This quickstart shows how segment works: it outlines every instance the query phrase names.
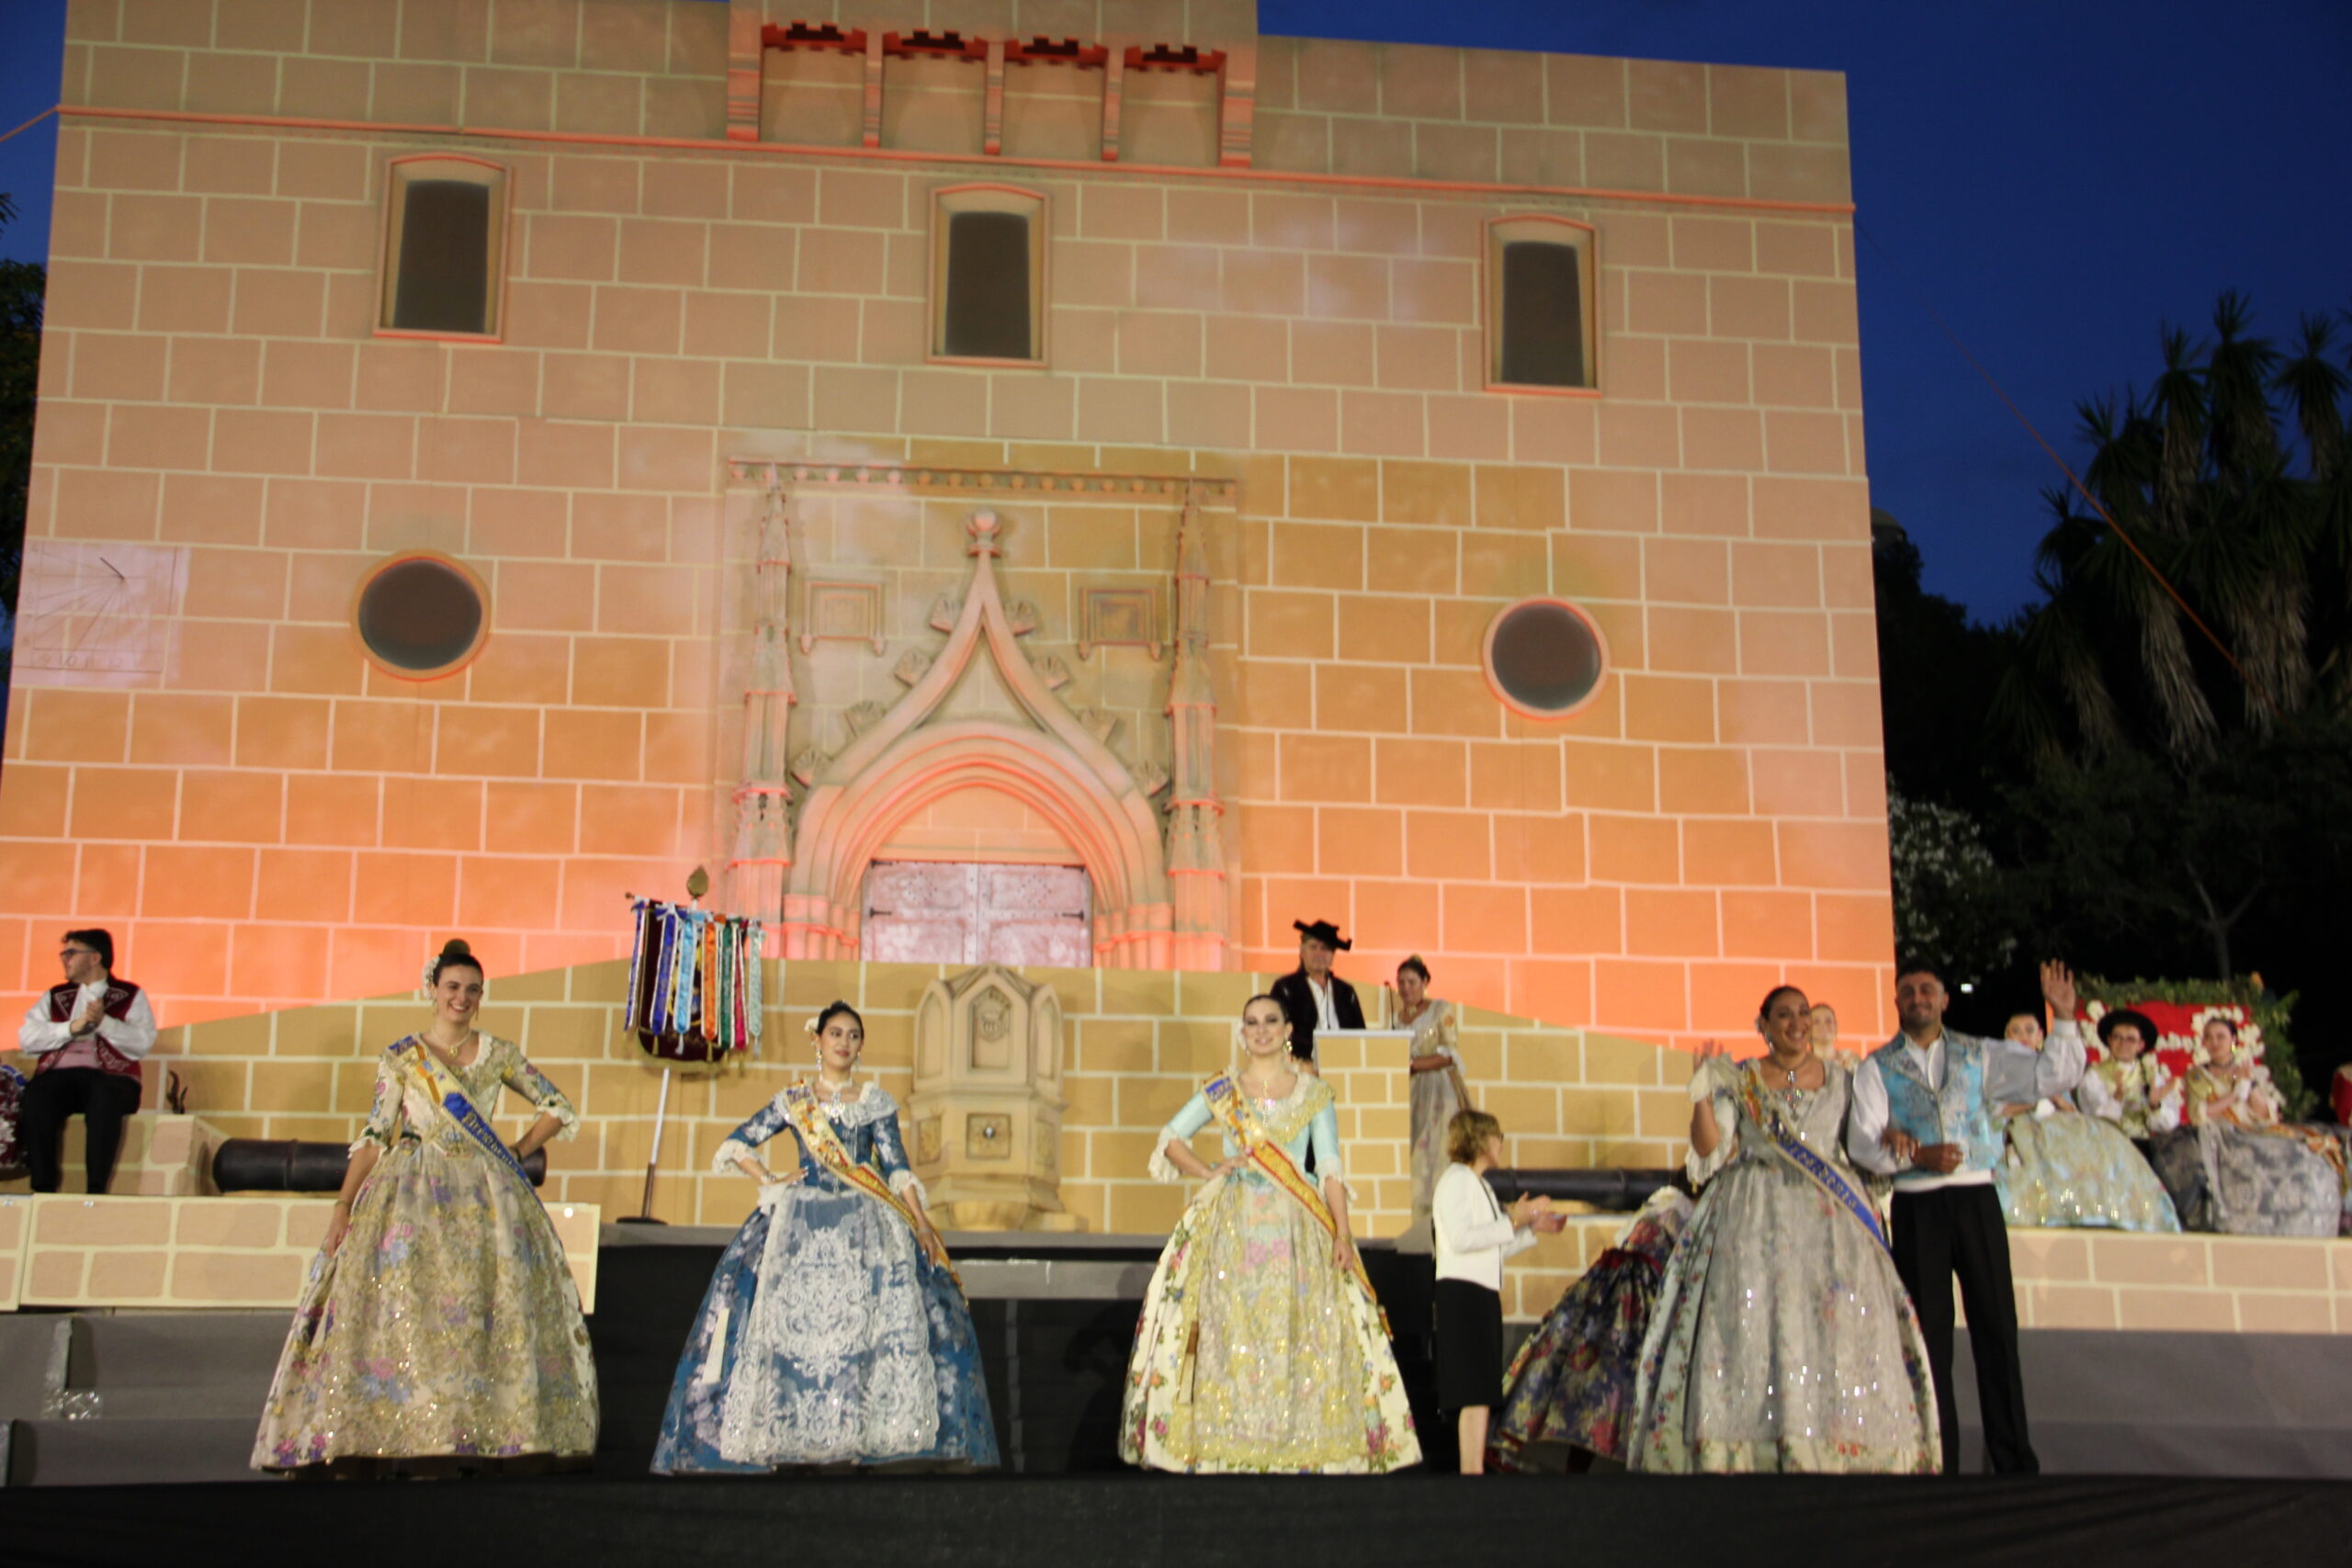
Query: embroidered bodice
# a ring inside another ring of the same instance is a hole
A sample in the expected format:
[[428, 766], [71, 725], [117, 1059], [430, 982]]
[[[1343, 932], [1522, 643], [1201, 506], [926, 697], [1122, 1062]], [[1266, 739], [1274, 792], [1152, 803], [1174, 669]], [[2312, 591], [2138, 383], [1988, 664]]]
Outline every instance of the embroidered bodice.
[[[1693, 1182], [1706, 1181], [1731, 1163], [1777, 1163], [1768, 1132], [1753, 1119], [1741, 1090], [1742, 1079], [1755, 1076], [1749, 1068], [1726, 1057], [1714, 1057], [1694, 1076], [1690, 1088], [1691, 1101], [1711, 1103], [1722, 1141], [1704, 1157], [1692, 1151], [1685, 1166]], [[1777, 1112], [1781, 1127], [1816, 1155], [1849, 1177], [1857, 1177], [1845, 1148], [1844, 1129], [1850, 1095], [1850, 1074], [1840, 1062], [1823, 1062], [1823, 1083], [1815, 1089], [1775, 1088], [1758, 1079], [1759, 1100], [1769, 1113]]]
[[[852, 1161], [880, 1170], [896, 1192], [922, 1187], [905, 1154], [896, 1100], [877, 1084], [865, 1081], [855, 1098], [817, 1100]], [[720, 1174], [737, 1174], [736, 1159], [748, 1157], [780, 1133], [791, 1131], [803, 1184], [825, 1190], [845, 1192], [853, 1190], [816, 1159], [789, 1123], [786, 1091], [781, 1091], [724, 1140], [714, 1155], [712, 1169]]]
[[[1318, 1077], [1300, 1072], [1290, 1093], [1272, 1101], [1251, 1097], [1247, 1101], [1266, 1134], [1303, 1172], [1311, 1147], [1317, 1179], [1341, 1179], [1341, 1170], [1335, 1094], [1327, 1082]], [[1156, 1144], [1151, 1161], [1152, 1174], [1162, 1179], [1182, 1179], [1163, 1152], [1170, 1138], [1186, 1142], [1216, 1118], [1204, 1093], [1197, 1090], [1165, 1127]], [[1220, 1126], [1227, 1158], [1241, 1152], [1229, 1132]]]
[[[435, 1058], [435, 1066], [453, 1077], [485, 1118], [496, 1114], [501, 1088], [511, 1089], [540, 1114], [556, 1116], [560, 1125], [554, 1138], [568, 1141], [578, 1134], [579, 1115], [560, 1089], [526, 1060], [518, 1043], [482, 1033], [472, 1063], [454, 1068]], [[387, 1048], [380, 1057], [370, 1115], [351, 1149], [371, 1143], [387, 1149], [402, 1138], [437, 1138], [444, 1128], [455, 1129], [443, 1110], [431, 1100], [415, 1072], [401, 1066], [400, 1057], [412, 1036]], [[457, 1146], [469, 1146], [461, 1136]]]

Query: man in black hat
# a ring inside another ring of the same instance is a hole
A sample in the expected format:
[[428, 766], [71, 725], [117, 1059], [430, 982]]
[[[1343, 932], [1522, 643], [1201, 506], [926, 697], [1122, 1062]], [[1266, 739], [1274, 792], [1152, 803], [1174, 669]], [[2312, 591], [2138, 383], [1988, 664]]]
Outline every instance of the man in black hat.
[[1331, 974], [1334, 954], [1352, 946], [1329, 920], [1294, 921], [1294, 928], [1300, 932], [1300, 968], [1274, 982], [1270, 994], [1282, 1004], [1292, 1026], [1290, 1047], [1294, 1058], [1311, 1071], [1316, 1063], [1315, 1040], [1317, 1029], [1364, 1029], [1363, 1014], [1352, 986]]

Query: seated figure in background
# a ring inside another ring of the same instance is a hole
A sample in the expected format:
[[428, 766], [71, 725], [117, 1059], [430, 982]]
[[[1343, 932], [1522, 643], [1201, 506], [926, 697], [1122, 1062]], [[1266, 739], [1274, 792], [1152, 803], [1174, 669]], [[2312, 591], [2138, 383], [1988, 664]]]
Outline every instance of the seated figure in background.
[[2146, 1153], [2151, 1137], [2177, 1128], [2182, 1115], [2181, 1087], [2165, 1070], [2155, 1055], [2156, 1026], [2144, 1014], [2130, 1009], [2110, 1010], [2100, 1017], [2096, 1027], [2108, 1055], [2089, 1066], [2075, 1093], [2082, 1111], [2112, 1123]]
[[[2075, 1110], [2064, 1096], [2036, 1098], [2033, 1062], [2044, 1051], [2045, 1038], [2039, 1015], [2020, 1012], [2010, 1019], [2004, 1036], [2007, 1048], [1989, 1055], [1987, 1068], [2002, 1102], [2008, 1156], [1995, 1174], [2009, 1226], [2093, 1227], [2176, 1233], [2181, 1228], [2171, 1201], [2141, 1154], [2115, 1122]], [[2051, 1036], [2066, 1040], [2080, 1062], [2079, 1029], [2073, 1016], [2060, 1016]]]
[[1863, 1054], [1838, 1046], [1838, 1021], [1835, 1010], [1826, 1003], [1815, 1003], [1810, 1010], [1810, 1035], [1813, 1053], [1826, 1064], [1835, 1062], [1845, 1066], [1849, 1075], [1859, 1069]]
[[2345, 1191], [2341, 1154], [2325, 1134], [2282, 1124], [2283, 1100], [2240, 1040], [2235, 1021], [2218, 1014], [2204, 1021], [2198, 1053], [2185, 1081], [2188, 1128], [2152, 1141], [2152, 1158], [2188, 1229], [2237, 1235], [2333, 1237], [2341, 1226]]

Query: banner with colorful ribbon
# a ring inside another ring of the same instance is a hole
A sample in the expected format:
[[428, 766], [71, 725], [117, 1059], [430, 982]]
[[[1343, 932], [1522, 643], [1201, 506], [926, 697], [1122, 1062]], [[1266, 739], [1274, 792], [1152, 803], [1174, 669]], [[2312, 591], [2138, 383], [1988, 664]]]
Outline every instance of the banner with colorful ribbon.
[[755, 1049], [760, 1036], [763, 1004], [760, 956], [764, 932], [760, 921], [651, 899], [637, 899], [632, 904], [634, 932], [624, 1022], [654, 1057], [676, 1062], [706, 1064]]

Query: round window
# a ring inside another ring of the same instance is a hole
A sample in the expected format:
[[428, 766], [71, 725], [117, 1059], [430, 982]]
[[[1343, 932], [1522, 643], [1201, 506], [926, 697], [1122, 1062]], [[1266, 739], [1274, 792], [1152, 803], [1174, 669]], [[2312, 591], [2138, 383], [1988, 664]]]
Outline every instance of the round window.
[[1599, 626], [1584, 611], [1560, 599], [1535, 598], [1520, 601], [1502, 611], [1488, 626], [1481, 654], [1489, 687], [1509, 708], [1532, 717], [1555, 720], [1575, 713], [1596, 697], [1604, 682], [1608, 661], [1606, 642]]
[[375, 568], [362, 583], [356, 601], [355, 627], [369, 658], [387, 672], [408, 679], [427, 679], [453, 672], [472, 658], [488, 634], [487, 597], [479, 580], [458, 562], [435, 555], [413, 553], [393, 557]]

